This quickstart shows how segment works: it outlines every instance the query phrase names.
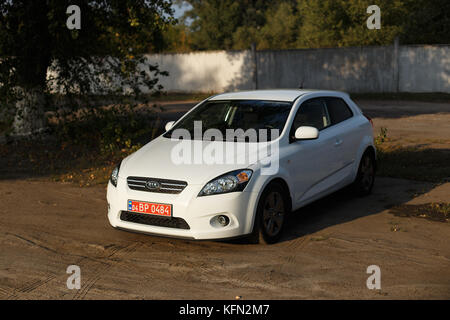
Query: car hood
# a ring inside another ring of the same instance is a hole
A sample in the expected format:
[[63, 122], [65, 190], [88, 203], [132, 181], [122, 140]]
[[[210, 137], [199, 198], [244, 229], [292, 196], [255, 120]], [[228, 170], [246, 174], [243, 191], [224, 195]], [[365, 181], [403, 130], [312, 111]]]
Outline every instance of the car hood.
[[[166, 179], [187, 181], [190, 184], [204, 184], [218, 176], [234, 170], [249, 168], [255, 170], [258, 166], [256, 155], [261, 148], [263, 148], [263, 144], [253, 143], [210, 141], [193, 141], [189, 140], [179, 141], [175, 141], [161, 136], [146, 145], [122, 161], [119, 177], [125, 179], [130, 176], [159, 178]], [[199, 162], [194, 163], [194, 148], [206, 154], [214, 154], [211, 150], [213, 147], [217, 150], [223, 149], [224, 155], [222, 163], [206, 164], [201, 158]], [[180, 149], [183, 147], [191, 150], [190, 163], [184, 163], [181, 159], [176, 157], [177, 152], [181, 155]], [[239, 149], [240, 158], [238, 162], [233, 160]], [[226, 150], [234, 150], [234, 152], [226, 152]]]

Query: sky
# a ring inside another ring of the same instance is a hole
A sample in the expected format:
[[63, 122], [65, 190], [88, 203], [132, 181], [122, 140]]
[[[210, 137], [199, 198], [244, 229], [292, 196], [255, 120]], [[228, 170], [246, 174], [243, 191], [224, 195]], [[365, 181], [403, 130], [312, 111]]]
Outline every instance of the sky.
[[175, 4], [173, 6], [175, 12], [174, 13], [174, 17], [177, 18], [181, 17], [184, 13], [184, 12], [190, 8], [190, 5], [188, 3], [184, 2], [183, 2], [182, 6], [177, 6], [179, 5]]

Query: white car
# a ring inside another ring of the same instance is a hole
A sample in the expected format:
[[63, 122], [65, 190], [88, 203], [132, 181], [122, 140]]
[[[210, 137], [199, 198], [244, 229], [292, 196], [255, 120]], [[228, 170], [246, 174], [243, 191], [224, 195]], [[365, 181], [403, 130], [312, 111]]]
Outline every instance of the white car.
[[[296, 90], [260, 90], [255, 91], [219, 94], [202, 101], [175, 123], [166, 124], [166, 132], [123, 160], [112, 172], [107, 191], [108, 217], [110, 224], [116, 228], [157, 235], [201, 240], [210, 239], [224, 239], [245, 236], [263, 243], [273, 243], [279, 240], [289, 213], [352, 183], [356, 194], [365, 195], [370, 193], [374, 183], [376, 164], [376, 152], [374, 147], [372, 122], [345, 93], [332, 91]], [[268, 138], [263, 135], [265, 129], [279, 134]], [[256, 132], [256, 140], [251, 140], [247, 132]], [[241, 151], [230, 152], [236, 148]]]

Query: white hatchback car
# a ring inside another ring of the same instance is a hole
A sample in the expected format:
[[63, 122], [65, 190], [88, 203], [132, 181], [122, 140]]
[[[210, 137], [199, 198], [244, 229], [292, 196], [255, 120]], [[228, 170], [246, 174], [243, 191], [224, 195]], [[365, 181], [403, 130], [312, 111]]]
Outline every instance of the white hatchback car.
[[360, 195], [369, 194], [373, 186], [376, 166], [376, 154], [373, 139], [373, 130], [370, 118], [366, 117], [346, 93], [331, 91], [293, 90], [262, 90], [215, 95], [201, 102], [176, 122], [167, 124], [166, 132], [123, 160], [112, 172], [107, 191], [108, 217], [110, 224], [117, 228], [150, 234], [201, 240], [208, 239], [223, 239], [247, 236], [262, 243], [273, 243], [279, 240], [288, 214], [293, 211], [348, 185], [353, 184], [355, 192]]

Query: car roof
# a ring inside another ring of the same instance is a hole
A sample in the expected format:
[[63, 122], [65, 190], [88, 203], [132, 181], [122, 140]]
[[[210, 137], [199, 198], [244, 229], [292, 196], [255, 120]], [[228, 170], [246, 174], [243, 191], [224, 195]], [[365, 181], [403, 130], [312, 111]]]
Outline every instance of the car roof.
[[316, 93], [320, 92], [325, 94], [336, 93], [341, 93], [343, 92], [331, 91], [320, 90], [306, 89], [280, 89], [276, 90], [262, 90], [246, 91], [225, 93], [216, 95], [208, 99], [212, 101], [223, 100], [261, 100], [278, 101], [293, 102], [299, 97], [306, 94], [315, 92]]

